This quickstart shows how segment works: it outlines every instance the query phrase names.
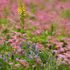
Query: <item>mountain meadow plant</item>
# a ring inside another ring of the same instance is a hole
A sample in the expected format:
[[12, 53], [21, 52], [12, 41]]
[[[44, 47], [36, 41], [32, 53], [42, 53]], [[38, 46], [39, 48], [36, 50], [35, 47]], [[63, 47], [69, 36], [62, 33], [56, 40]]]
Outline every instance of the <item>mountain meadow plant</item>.
[[[62, 7], [61, 3], [66, 4], [66, 5], [63, 5], [67, 7], [66, 0], [55, 0], [57, 1], [51, 0], [29, 0], [2, 0], [1, 2], [0, 0], [0, 5], [2, 5], [0, 9], [0, 70], [70, 70], [70, 39], [67, 33], [69, 31], [69, 27], [66, 26], [70, 21], [69, 22], [70, 16], [70, 10], [67, 8], [66, 10], [62, 8]], [[61, 22], [63, 24], [58, 24]], [[68, 30], [68, 31], [64, 31], [67, 30]], [[64, 23], [65, 21], [65, 25]], [[64, 10], [61, 10], [62, 9]], [[64, 19], [65, 18], [67, 19]]]
[[13, 69], [18, 70], [27, 70], [25, 69], [30, 70], [56, 70], [54, 69], [58, 70], [60, 69], [61, 70], [69, 70], [70, 68], [70, 67], [66, 66], [68, 65], [60, 64], [58, 66], [58, 63], [56, 63], [56, 55], [53, 54], [53, 50], [51, 48], [51, 50], [48, 48], [42, 49], [38, 49], [38, 47], [36, 43], [29, 42], [27, 43], [28, 42], [22, 44], [24, 45], [21, 46], [21, 50], [20, 48], [18, 49], [15, 48], [10, 46], [9, 43], [5, 43], [1, 46], [0, 47], [0, 51], [1, 49], [0, 54], [0, 70], [15, 70]]
[[62, 17], [70, 19], [70, 10], [63, 10], [61, 13]]

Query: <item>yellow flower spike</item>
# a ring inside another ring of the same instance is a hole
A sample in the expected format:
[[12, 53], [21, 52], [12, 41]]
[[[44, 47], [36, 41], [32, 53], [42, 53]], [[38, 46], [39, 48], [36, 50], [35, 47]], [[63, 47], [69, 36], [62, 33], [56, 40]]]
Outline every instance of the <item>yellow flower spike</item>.
[[18, 12], [20, 15], [24, 14], [22, 15], [26, 16], [26, 11], [24, 7], [25, 6], [22, 6], [18, 7]]
[[18, 0], [18, 13], [20, 16], [21, 26], [24, 26], [24, 20], [27, 14], [26, 15], [26, 10], [24, 5], [22, 1], [23, 0]]

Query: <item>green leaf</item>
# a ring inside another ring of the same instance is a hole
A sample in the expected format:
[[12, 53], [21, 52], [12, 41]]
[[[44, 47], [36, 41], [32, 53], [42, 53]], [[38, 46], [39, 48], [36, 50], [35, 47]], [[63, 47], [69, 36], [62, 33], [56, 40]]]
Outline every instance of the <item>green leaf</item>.
[[70, 70], [70, 67], [66, 65], [62, 64], [60, 66], [59, 64], [58, 70]]
[[10, 70], [10, 65], [2, 59], [0, 59], [0, 70]]
[[7, 29], [6, 29], [1, 33], [6, 34], [10, 31]]
[[7, 24], [8, 22], [8, 20], [6, 19], [0, 19], [0, 24]]
[[16, 31], [21, 33], [25, 33], [25, 30], [23, 29], [16, 29]]
[[46, 52], [40, 52], [39, 55], [43, 63], [46, 63], [48, 56]]
[[64, 36], [63, 35], [59, 35], [58, 37], [57, 35], [57, 39], [58, 41], [63, 40]]
[[53, 35], [55, 35], [56, 29], [56, 24], [54, 22], [52, 25], [51, 23], [50, 31], [47, 33], [52, 36]]

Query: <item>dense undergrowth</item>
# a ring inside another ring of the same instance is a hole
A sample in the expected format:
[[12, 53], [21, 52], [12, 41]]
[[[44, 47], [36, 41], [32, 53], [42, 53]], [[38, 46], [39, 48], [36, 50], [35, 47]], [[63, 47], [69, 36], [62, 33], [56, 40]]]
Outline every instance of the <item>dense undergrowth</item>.
[[[23, 0], [17, 0], [17, 2], [14, 0], [8, 0], [9, 4], [3, 8], [1, 10], [2, 13], [0, 13], [0, 70], [70, 70], [70, 34], [69, 29], [70, 23], [69, 22], [70, 18], [70, 11], [69, 9], [65, 9], [62, 7], [60, 7], [60, 2], [62, 3], [66, 2], [66, 0], [56, 1], [52, 0], [54, 1], [48, 0], [50, 1], [44, 0], [44, 5], [43, 3], [42, 5], [39, 0], [39, 3], [31, 1]], [[45, 9], [45, 4], [46, 2], [48, 7], [49, 5], [49, 8]], [[58, 9], [55, 7], [54, 7], [55, 5], [58, 6], [55, 3], [59, 4]], [[13, 4], [14, 8], [12, 12], [11, 8], [12, 4]], [[4, 1], [8, 2], [6, 0], [3, 1], [6, 2]], [[4, 2], [4, 5], [3, 6], [6, 4]], [[65, 23], [69, 23], [69, 24], [67, 24]], [[16, 6], [17, 3], [17, 8]], [[40, 5], [38, 4], [40, 3]], [[51, 3], [52, 5], [50, 5]], [[52, 6], [52, 8], [50, 7]], [[10, 7], [11, 9], [9, 9]], [[51, 9], [53, 8], [53, 10]], [[50, 15], [49, 13], [50, 11]], [[51, 15], [53, 16], [50, 16]]]

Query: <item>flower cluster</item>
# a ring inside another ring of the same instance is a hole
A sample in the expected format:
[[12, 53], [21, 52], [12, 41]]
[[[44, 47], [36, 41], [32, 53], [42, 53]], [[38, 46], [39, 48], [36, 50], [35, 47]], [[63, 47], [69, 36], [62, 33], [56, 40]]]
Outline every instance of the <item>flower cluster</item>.
[[70, 1], [68, 0], [1, 0], [0, 3], [0, 70], [70, 70]]

